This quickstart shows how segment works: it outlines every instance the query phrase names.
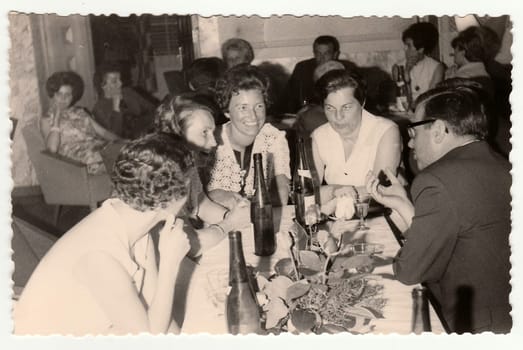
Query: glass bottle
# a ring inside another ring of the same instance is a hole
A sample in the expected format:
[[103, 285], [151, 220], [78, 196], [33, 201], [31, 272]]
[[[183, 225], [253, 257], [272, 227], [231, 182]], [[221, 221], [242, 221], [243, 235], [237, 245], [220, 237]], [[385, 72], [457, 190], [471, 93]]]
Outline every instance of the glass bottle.
[[232, 334], [239, 334], [258, 333], [260, 330], [260, 313], [253, 287], [250, 282], [243, 252], [242, 243], [241, 232], [232, 230], [229, 234], [229, 257], [229, 292], [226, 299], [226, 312], [228, 331]]
[[255, 250], [255, 254], [259, 256], [269, 256], [273, 254], [276, 248], [274, 225], [273, 220], [271, 199], [269, 193], [265, 184], [265, 180], [263, 172], [262, 157], [260, 153], [253, 154], [254, 166], [254, 194], [251, 200], [251, 222], [253, 223]]
[[317, 203], [315, 195], [316, 189], [312, 178], [311, 169], [305, 149], [304, 139], [300, 136], [297, 141], [297, 148], [298, 152], [293, 177], [293, 189], [296, 221], [306, 230], [310, 241], [313, 233], [316, 231], [316, 226], [319, 219], [319, 207]]
[[412, 299], [413, 303], [412, 314], [412, 318], [411, 331], [416, 334], [420, 334], [423, 332], [430, 332], [431, 328], [429, 310], [428, 303], [427, 288], [422, 286], [417, 286], [412, 291]]

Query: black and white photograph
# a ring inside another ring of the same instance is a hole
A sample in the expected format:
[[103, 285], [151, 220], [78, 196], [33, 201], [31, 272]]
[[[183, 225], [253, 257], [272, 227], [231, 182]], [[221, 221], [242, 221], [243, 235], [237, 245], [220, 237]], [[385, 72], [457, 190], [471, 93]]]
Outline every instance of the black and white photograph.
[[4, 108], [5, 182], [3, 186], [5, 293], [1, 306], [8, 325], [2, 331], [12, 346], [21, 347], [58, 337], [58, 343], [87, 337], [122, 340], [134, 348], [146, 346], [145, 339], [188, 348], [201, 335], [217, 339], [215, 345], [228, 347], [228, 341], [247, 346], [291, 345], [294, 338], [308, 348], [321, 347], [320, 338], [342, 346], [360, 346], [379, 338], [379, 347], [401, 339], [428, 348], [447, 346], [440, 341], [475, 342], [510, 348], [521, 322], [517, 299], [517, 251], [523, 248], [515, 243], [517, 216], [516, 102], [518, 57], [516, 47], [521, 19], [508, 1], [507, 8], [450, 10], [451, 6], [412, 12], [388, 10], [386, 14], [351, 11], [343, 4], [332, 10], [301, 12], [238, 8], [161, 6], [154, 11], [97, 7], [80, 4], [77, 11], [28, 9], [14, 5], [5, 9]]

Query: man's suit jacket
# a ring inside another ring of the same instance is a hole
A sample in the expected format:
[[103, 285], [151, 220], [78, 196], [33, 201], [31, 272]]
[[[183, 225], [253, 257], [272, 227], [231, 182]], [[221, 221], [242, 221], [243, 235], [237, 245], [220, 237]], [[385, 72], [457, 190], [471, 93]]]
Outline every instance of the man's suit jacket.
[[509, 332], [511, 325], [509, 298], [510, 288], [510, 255], [509, 236], [511, 229], [510, 164], [490, 148], [486, 142], [479, 141], [454, 149], [425, 169], [415, 178], [411, 190], [415, 213], [411, 226], [405, 233], [406, 243], [397, 256], [393, 265], [396, 277], [405, 284], [426, 283], [439, 303], [444, 317], [451, 331], [484, 331]]

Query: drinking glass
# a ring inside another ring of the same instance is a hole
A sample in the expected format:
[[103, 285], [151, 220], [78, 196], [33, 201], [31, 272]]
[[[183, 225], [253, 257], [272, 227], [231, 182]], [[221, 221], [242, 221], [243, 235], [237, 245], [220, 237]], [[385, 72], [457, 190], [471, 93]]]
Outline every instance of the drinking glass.
[[368, 213], [371, 196], [368, 194], [361, 194], [354, 200], [356, 214], [359, 218], [359, 223], [357, 227], [357, 230], [368, 230], [369, 228], [365, 223], [365, 219]]

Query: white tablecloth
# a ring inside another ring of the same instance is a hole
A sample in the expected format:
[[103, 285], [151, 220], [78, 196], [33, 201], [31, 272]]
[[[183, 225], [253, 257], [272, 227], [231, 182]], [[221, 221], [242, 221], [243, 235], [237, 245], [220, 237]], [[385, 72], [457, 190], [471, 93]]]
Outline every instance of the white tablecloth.
[[[175, 311], [185, 307], [185, 317], [182, 327], [182, 332], [189, 334], [201, 333], [220, 334], [227, 334], [227, 328], [224, 312], [226, 308], [224, 304], [228, 281], [229, 247], [228, 239], [224, 239], [220, 244], [205, 252], [197, 265], [189, 260], [185, 261], [182, 275], [177, 283], [183, 284], [188, 283], [187, 291], [177, 292], [175, 299]], [[387, 303], [383, 311], [384, 319], [373, 320], [375, 334], [389, 334], [393, 333], [406, 334], [410, 332], [412, 305], [411, 293], [413, 286], [406, 286], [392, 278], [392, 258], [400, 248], [383, 216], [366, 221], [370, 228], [362, 238], [369, 242], [383, 244], [385, 249], [379, 256], [391, 262], [386, 265], [377, 267], [373, 273], [383, 276], [380, 280], [384, 287], [383, 297], [387, 299]], [[270, 257], [261, 258], [254, 255], [253, 232], [248, 228], [241, 231], [246, 262], [260, 271], [271, 271], [277, 261], [288, 256], [288, 252], [277, 248], [275, 254]], [[294, 207], [288, 206], [281, 209], [275, 210], [274, 217], [279, 236], [286, 234], [291, 225], [294, 214]], [[432, 329], [434, 333], [443, 333], [444, 331], [434, 311], [431, 308], [431, 317]], [[356, 221], [349, 221], [346, 226], [350, 230], [356, 225]]]

